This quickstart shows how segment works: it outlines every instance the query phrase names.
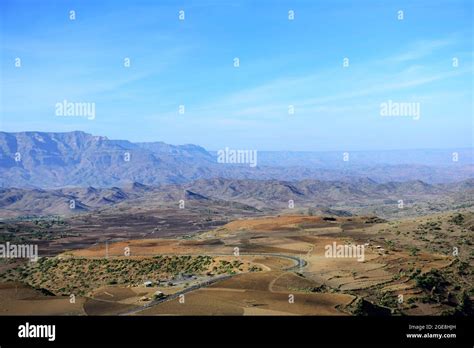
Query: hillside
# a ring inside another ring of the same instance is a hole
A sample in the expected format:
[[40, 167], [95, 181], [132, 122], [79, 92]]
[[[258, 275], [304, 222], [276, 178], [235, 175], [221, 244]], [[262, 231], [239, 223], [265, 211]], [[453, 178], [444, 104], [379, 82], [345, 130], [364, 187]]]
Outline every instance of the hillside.
[[[272, 180], [234, 180], [221, 178], [215, 179], [199, 180], [186, 184], [152, 186], [136, 183], [128, 184], [121, 187], [101, 188], [85, 187], [55, 189], [51, 190], [10, 188], [0, 190], [0, 217], [5, 218], [23, 215], [70, 215], [101, 210], [133, 211], [138, 208], [148, 210], [160, 206], [176, 209], [180, 200], [184, 201], [185, 206], [190, 202], [207, 208], [231, 206], [248, 211], [298, 211], [302, 213], [327, 213], [337, 215], [365, 214], [369, 213], [385, 217], [413, 216], [428, 213], [468, 207], [474, 205], [474, 179], [452, 184], [428, 184], [421, 181], [378, 183], [369, 179], [360, 179], [352, 182], [307, 180], [293, 182]], [[399, 206], [399, 200], [403, 200], [403, 207]]]

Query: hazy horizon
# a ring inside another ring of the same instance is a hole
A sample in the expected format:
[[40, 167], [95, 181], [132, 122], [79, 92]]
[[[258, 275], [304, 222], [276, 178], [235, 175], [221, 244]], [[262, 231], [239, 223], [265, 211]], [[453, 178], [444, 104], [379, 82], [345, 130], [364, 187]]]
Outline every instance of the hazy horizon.
[[[317, 150], [319, 149], [311, 150], [279, 150], [255, 149], [259, 152], [265, 152], [269, 153], [274, 152], [285, 153], [283, 152], [294, 153], [339, 153], [344, 151], [359, 152], [388, 152], [433, 151], [447, 151], [456, 150], [469, 151], [473, 152], [474, 150], [469, 146], [467, 147], [450, 147], [442, 148], [438, 147], [428, 148], [401, 148], [373, 149], [358, 149], [354, 150], [350, 149], [338, 150]], [[106, 137], [108, 140], [119, 141], [128, 141], [132, 143], [163, 143], [174, 146], [180, 146], [193, 145], [203, 147], [207, 152], [213, 153], [222, 150], [217, 148], [208, 148], [196, 143], [172, 143], [166, 142], [160, 139], [145, 141], [132, 141], [126, 138], [113, 138], [103, 134], [97, 134], [79, 130], [74, 130], [62, 132], [30, 130], [14, 131], [6, 131], [0, 130], [0, 133], [37, 133], [64, 133], [83, 132], [92, 136]]]

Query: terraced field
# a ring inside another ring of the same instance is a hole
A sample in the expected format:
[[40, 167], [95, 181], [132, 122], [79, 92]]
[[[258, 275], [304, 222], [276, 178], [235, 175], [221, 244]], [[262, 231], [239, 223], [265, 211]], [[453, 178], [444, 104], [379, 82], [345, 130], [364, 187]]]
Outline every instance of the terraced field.
[[[472, 314], [473, 279], [472, 268], [473, 253], [472, 249], [473, 211], [463, 211], [456, 213], [447, 213], [393, 222], [371, 217], [334, 217], [294, 215], [288, 216], [273, 216], [236, 220], [211, 230], [184, 237], [167, 239], [160, 238], [129, 240], [99, 244], [65, 252], [55, 257], [43, 258], [36, 264], [13, 265], [1, 274], [3, 281], [23, 283], [25, 287], [36, 293], [33, 301], [42, 296], [45, 304], [74, 294], [78, 300], [74, 309], [65, 303], [64, 313], [156, 315], [314, 315], [414, 314], [437, 315], [447, 313]], [[348, 246], [364, 245], [363, 261], [352, 257], [328, 257], [326, 249], [333, 244]], [[14, 301], [25, 301], [24, 297], [20, 299], [12, 298], [11, 287], [6, 286], [0, 292]], [[149, 287], [143, 285], [148, 280], [154, 281]]]

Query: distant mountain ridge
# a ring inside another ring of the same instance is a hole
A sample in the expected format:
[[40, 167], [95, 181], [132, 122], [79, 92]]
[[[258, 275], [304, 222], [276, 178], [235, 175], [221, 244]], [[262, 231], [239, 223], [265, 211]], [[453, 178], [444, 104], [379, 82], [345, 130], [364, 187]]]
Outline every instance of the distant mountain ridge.
[[213, 179], [217, 178], [234, 179], [289, 180], [331, 180], [352, 181], [367, 177], [378, 182], [420, 180], [431, 183], [461, 181], [474, 176], [472, 163], [454, 163], [442, 166], [431, 166], [411, 164], [390, 164], [358, 162], [355, 159], [345, 162], [334, 153], [321, 155], [314, 153], [307, 154], [284, 152], [260, 152], [258, 166], [253, 168], [245, 164], [227, 164], [217, 163], [216, 155], [197, 145], [171, 145], [161, 142], [135, 143], [125, 140], [112, 140], [102, 136], [96, 136], [79, 131], [61, 133], [33, 132], [14, 133], [0, 132], [0, 186], [5, 187], [55, 188], [66, 187], [105, 187], [122, 186], [135, 182], [154, 186], [164, 184], [181, 184], [201, 179]]
[[[0, 218], [22, 215], [68, 215], [108, 208], [128, 209], [126, 207], [151, 207], [164, 206], [177, 208], [179, 201], [183, 200], [187, 204], [192, 201], [204, 204], [233, 205], [239, 204], [242, 209], [253, 210], [287, 210], [290, 199], [297, 208], [318, 208], [325, 211], [336, 208], [343, 214], [345, 208], [363, 207], [369, 204], [377, 206], [390, 206], [396, 210], [400, 199], [404, 200], [406, 204], [438, 202], [447, 209], [450, 204], [470, 206], [474, 206], [474, 178], [459, 183], [430, 185], [420, 181], [402, 182], [393, 182], [380, 184], [366, 178], [352, 182], [305, 180], [296, 182], [269, 180], [202, 179], [189, 183], [173, 185], [150, 186], [137, 183], [133, 183], [123, 187], [101, 188], [88, 187], [55, 189], [51, 190], [9, 188], [0, 190]], [[75, 203], [71, 209], [71, 201]]]

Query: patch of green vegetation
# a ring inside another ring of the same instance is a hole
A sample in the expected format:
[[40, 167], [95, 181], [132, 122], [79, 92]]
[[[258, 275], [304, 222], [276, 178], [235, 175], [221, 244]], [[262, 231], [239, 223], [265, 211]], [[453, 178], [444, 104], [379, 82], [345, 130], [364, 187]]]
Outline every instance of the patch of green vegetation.
[[397, 298], [391, 294], [389, 293], [384, 293], [382, 297], [381, 297], [379, 301], [380, 305], [387, 307], [394, 308], [396, 308], [398, 303], [397, 302]]
[[423, 289], [430, 291], [434, 289], [439, 292], [447, 283], [444, 277], [439, 270], [431, 270], [423, 274], [419, 274], [414, 277], [417, 286]]
[[460, 213], [458, 213], [456, 214], [448, 221], [456, 225], [460, 226], [464, 223], [465, 219], [463, 215]]
[[254, 265], [249, 268], [249, 272], [258, 272], [262, 271], [262, 268]]
[[[14, 280], [21, 281], [35, 287], [45, 288], [59, 294], [67, 294], [74, 288], [81, 290], [105, 285], [126, 284], [139, 284], [147, 280], [157, 281], [185, 274], [189, 275], [204, 274], [209, 271], [210, 266], [215, 263], [214, 274], [236, 274], [243, 263], [237, 260], [231, 261], [222, 260], [216, 261], [212, 256], [203, 256], [175, 255], [173, 256], [157, 256], [152, 258], [142, 259], [119, 258], [99, 259], [73, 258], [62, 259], [57, 257], [49, 258], [40, 258], [36, 263], [19, 266], [10, 271]], [[257, 267], [253, 271], [258, 271]]]
[[420, 250], [420, 249], [414, 246], [413, 246], [409, 248], [410, 255], [413, 256], [417, 256]]
[[439, 221], [433, 222], [435, 221], [429, 221], [427, 222], [419, 225], [419, 229], [424, 230], [430, 231], [434, 231], [441, 230], [441, 222]]
[[463, 291], [459, 297], [458, 303], [459, 302], [458, 306], [456, 308], [457, 314], [466, 315], [470, 316], [474, 315], [474, 310], [473, 303], [469, 296], [467, 292]]
[[394, 250], [395, 248], [395, 243], [391, 240], [387, 240], [385, 241], [386, 247], [389, 250]]

